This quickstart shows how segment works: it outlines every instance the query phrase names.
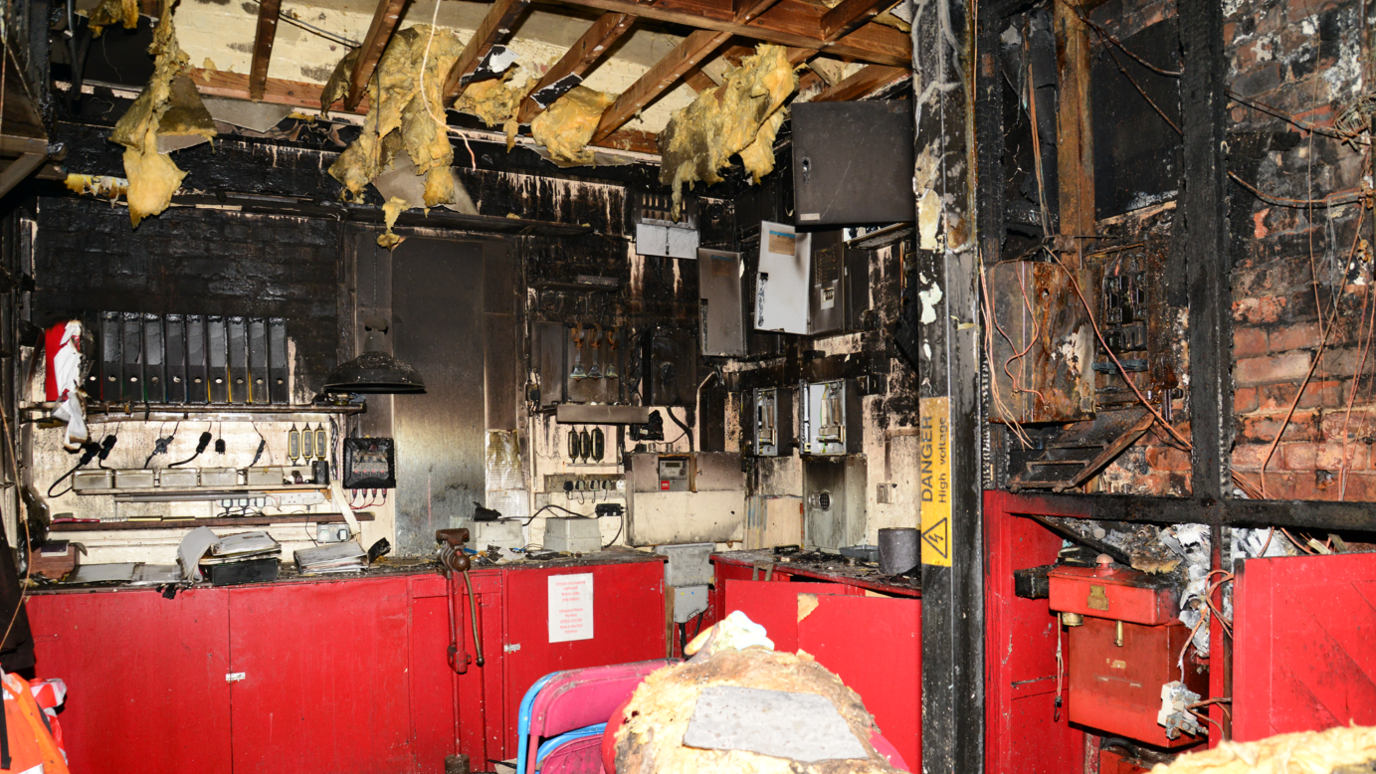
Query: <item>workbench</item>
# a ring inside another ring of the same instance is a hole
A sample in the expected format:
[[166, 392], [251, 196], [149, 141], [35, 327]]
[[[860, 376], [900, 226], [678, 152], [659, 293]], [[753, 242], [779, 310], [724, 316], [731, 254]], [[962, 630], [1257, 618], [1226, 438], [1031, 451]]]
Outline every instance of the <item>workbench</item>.
[[714, 583], [703, 627], [738, 609], [765, 628], [777, 650], [807, 652], [859, 694], [885, 736], [903, 756], [911, 771], [921, 771], [921, 590], [919, 577], [881, 575], [877, 567], [849, 561], [841, 556], [812, 554], [776, 555], [769, 549], [713, 553]]
[[[665, 657], [666, 648], [662, 557], [639, 551], [617, 550], [544, 562], [527, 561], [475, 567], [470, 573], [484, 659], [451, 667], [448, 658], [454, 632], [461, 634], [459, 654], [476, 657], [468, 596], [461, 576], [452, 585], [433, 562], [380, 564], [356, 576], [298, 576], [287, 566], [277, 582], [229, 587], [193, 586], [167, 598], [155, 588], [53, 587], [35, 591], [28, 602], [39, 677], [63, 677], [69, 690], [61, 719], [72, 769], [94, 774], [136, 771], [230, 773], [361, 771], [441, 773], [446, 755], [468, 753], [474, 771], [493, 770], [491, 762], [515, 757], [517, 707], [529, 686], [550, 671]], [[591, 602], [571, 611], [575, 639], [560, 641], [551, 635], [552, 577], [591, 585]]]

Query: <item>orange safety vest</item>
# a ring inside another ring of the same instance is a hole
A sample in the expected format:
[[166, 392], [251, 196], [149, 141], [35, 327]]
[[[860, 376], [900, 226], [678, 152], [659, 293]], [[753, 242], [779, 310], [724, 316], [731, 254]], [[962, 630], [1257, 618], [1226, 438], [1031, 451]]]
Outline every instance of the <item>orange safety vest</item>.
[[56, 741], [46, 719], [27, 682], [14, 674], [0, 674], [0, 684], [3, 688], [4, 722], [5, 738], [0, 749], [0, 757], [7, 751], [9, 760], [0, 759], [0, 774], [69, 774], [65, 754]]

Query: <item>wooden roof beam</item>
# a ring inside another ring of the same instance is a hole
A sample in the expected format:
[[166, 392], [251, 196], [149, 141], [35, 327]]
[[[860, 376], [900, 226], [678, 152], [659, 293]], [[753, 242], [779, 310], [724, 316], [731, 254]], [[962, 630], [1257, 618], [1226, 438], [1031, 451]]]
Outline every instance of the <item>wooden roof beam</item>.
[[604, 113], [591, 141], [598, 143], [620, 128], [638, 112], [672, 87], [731, 37], [731, 32], [699, 30], [689, 34], [677, 48], [654, 65], [613, 103]]
[[518, 116], [518, 123], [527, 124], [562, 95], [581, 83], [585, 75], [633, 25], [636, 16], [618, 12], [607, 12], [602, 14], [557, 63], [550, 68], [523, 101]]
[[446, 104], [452, 104], [458, 97], [479, 66], [495, 46], [509, 39], [518, 20], [529, 4], [530, 0], [495, 0], [488, 12], [454, 65], [446, 80], [443, 92]]
[[261, 0], [250, 68], [249, 89], [249, 98], [255, 101], [262, 101], [265, 90], [269, 64], [279, 17], [281, 0]]
[[372, 76], [406, 6], [408, 0], [380, 0], [361, 48], [350, 79], [350, 89], [345, 101], [346, 108], [351, 111], [355, 109], [364, 95], [367, 83]]
[[780, 0], [749, 24], [736, 24], [731, 8], [700, 0], [659, 0], [651, 6], [631, 0], [564, 0], [568, 4], [608, 11], [615, 11], [704, 30], [727, 32], [752, 40], [818, 51], [857, 61], [903, 67], [911, 67], [912, 48], [909, 36], [897, 30], [871, 22], [833, 41], [827, 41], [821, 32], [821, 19], [828, 10], [825, 6], [816, 6], [804, 0]]
[[835, 40], [863, 26], [892, 4], [892, 0], [841, 0], [843, 1], [824, 14], [821, 21], [821, 28], [826, 40]]
[[907, 68], [890, 67], [871, 65], [860, 70], [848, 77], [824, 90], [810, 101], [814, 102], [845, 101], [856, 100], [912, 74]]

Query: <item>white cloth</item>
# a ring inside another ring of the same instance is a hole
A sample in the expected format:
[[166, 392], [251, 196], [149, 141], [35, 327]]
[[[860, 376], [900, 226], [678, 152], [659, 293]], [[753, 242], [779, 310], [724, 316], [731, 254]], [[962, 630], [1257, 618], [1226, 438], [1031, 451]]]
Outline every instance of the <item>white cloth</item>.
[[54, 411], [54, 416], [68, 423], [64, 443], [65, 449], [74, 450], [90, 439], [85, 421], [84, 408], [79, 398], [81, 357], [79, 347], [82, 327], [79, 321], [73, 320], [66, 324], [58, 351], [54, 356], [55, 383], [58, 391], [60, 403]]

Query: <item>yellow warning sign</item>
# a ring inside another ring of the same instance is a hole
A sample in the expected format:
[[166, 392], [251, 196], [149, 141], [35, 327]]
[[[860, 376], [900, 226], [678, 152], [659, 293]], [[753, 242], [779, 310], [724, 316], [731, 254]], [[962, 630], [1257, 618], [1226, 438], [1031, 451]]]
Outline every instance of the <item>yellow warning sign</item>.
[[949, 397], [922, 398], [920, 408], [920, 446], [919, 450], [920, 516], [922, 538], [921, 563], [951, 567], [950, 540], [951, 507], [950, 454], [950, 430]]

